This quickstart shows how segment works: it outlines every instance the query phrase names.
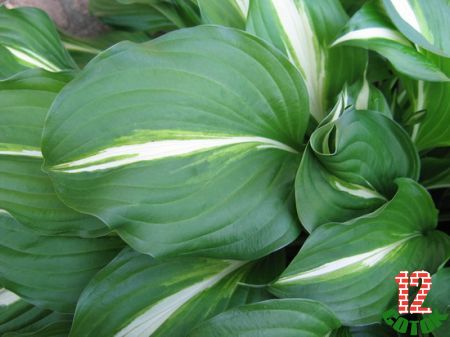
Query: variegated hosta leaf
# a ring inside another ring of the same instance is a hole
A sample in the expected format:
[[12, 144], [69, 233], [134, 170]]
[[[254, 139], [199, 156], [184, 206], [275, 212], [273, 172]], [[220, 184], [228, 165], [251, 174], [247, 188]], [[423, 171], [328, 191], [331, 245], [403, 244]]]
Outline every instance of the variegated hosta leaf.
[[346, 25], [344, 31], [339, 38], [334, 41], [333, 45], [345, 45], [366, 48], [377, 52], [389, 60], [398, 71], [409, 76], [419, 79], [431, 81], [448, 81], [449, 79], [442, 71], [432, 58], [421, 52], [416, 50], [412, 43], [399, 32], [395, 28], [383, 12], [377, 2], [372, 1], [363, 6], [351, 19]]
[[[446, 315], [450, 318], [450, 268], [446, 267], [441, 269], [436, 273], [432, 277], [432, 286], [423, 306], [424, 307], [431, 307], [435, 312], [438, 311], [441, 315]], [[446, 337], [450, 329], [450, 319], [448, 319], [444, 321], [443, 320], [443, 324], [433, 331], [433, 337]]]
[[170, 33], [147, 44], [121, 43], [104, 52], [91, 62], [78, 77], [67, 86], [55, 100], [46, 122], [43, 139], [45, 170], [50, 174], [63, 201], [78, 210], [98, 216], [138, 251], [156, 256], [186, 254], [238, 259], [251, 259], [266, 255], [294, 240], [299, 232], [293, 197], [293, 182], [300, 158], [299, 152], [308, 120], [308, 101], [305, 87], [297, 71], [284, 56], [254, 36], [237, 30], [216, 26], [202, 26]]
[[95, 239], [84, 239], [72, 237], [43, 236], [36, 234], [23, 226], [5, 211], [0, 211], [0, 284], [21, 296], [26, 301], [45, 308], [61, 312], [72, 312], [82, 290], [95, 273], [108, 263], [118, 252], [123, 244], [117, 237], [107, 237]]
[[419, 46], [432, 52], [446, 57], [450, 57], [450, 44], [448, 34], [450, 30], [449, 18], [450, 16], [450, 4], [448, 0], [383, 0], [384, 6], [389, 16], [400, 31], [412, 41]]
[[10, 51], [0, 44], [0, 79], [6, 78], [12, 75], [25, 69], [27, 68], [18, 62], [14, 56]]
[[248, 9], [250, 0], [197, 0], [202, 18], [203, 23], [215, 24], [242, 29], [245, 29]]
[[382, 314], [389, 306], [397, 289], [394, 277], [401, 271], [427, 270], [432, 273], [450, 257], [450, 240], [447, 234], [436, 230], [437, 220], [437, 211], [430, 196], [424, 188], [409, 178], [398, 178], [398, 191], [390, 202], [372, 213], [343, 223], [329, 223], [318, 228], [310, 235], [291, 264], [271, 288], [272, 292], [279, 297], [291, 297], [310, 298], [327, 304], [336, 314], [343, 324], [350, 325], [368, 324], [378, 322]]
[[[0, 333], [2, 337], [37, 336], [48, 337], [67, 336], [69, 331], [72, 319], [71, 315], [53, 312], [47, 309], [40, 308], [28, 303], [12, 292], [0, 287]], [[49, 333], [49, 326], [53, 329], [58, 325], [60, 334]], [[41, 333], [45, 330], [46, 334]], [[64, 330], [61, 329], [64, 325]]]
[[78, 68], [72, 59], [61, 43], [58, 33], [53, 23], [45, 12], [36, 8], [18, 8], [9, 10], [0, 4], [0, 44], [7, 48], [14, 56], [16, 59], [25, 65], [32, 67], [37, 67], [54, 72], [66, 69]]
[[247, 337], [296, 337], [300, 336], [317, 337], [329, 336], [332, 330], [339, 328], [340, 322], [330, 310], [326, 306], [321, 303], [314, 301], [302, 299], [276, 299], [243, 306], [225, 312], [199, 325], [188, 337], [234, 337], [238, 336]]
[[418, 180], [420, 165], [418, 155], [408, 135], [396, 122], [378, 112], [350, 110], [339, 116], [339, 112], [343, 110], [343, 104], [341, 99], [336, 108], [318, 129], [311, 136], [310, 143], [304, 153], [296, 179], [296, 199], [299, 216], [304, 227], [310, 232], [322, 224], [333, 221], [345, 221], [370, 212], [379, 207], [389, 199], [396, 191], [394, 180], [399, 177], [409, 177]]
[[347, 16], [338, 0], [321, 1], [311, 0], [255, 0], [250, 2], [250, 7], [248, 17], [247, 30], [268, 41], [286, 54], [302, 73], [305, 79], [310, 99], [310, 112], [318, 122], [323, 119], [336, 96], [342, 89], [345, 83], [352, 83], [362, 75], [367, 58], [365, 52], [350, 48], [328, 48], [338, 31], [342, 28], [347, 20]]
[[[419, 150], [424, 150], [436, 147], [446, 147], [450, 146], [450, 83], [436, 82], [416, 81], [409, 79], [403, 79], [403, 83], [412, 102], [412, 111], [414, 114], [425, 110], [425, 117], [412, 127], [411, 136]], [[433, 58], [441, 67], [448, 77], [450, 74], [450, 59], [436, 56], [428, 53], [429, 57]]]
[[178, 257], [159, 261], [149, 256], [126, 249], [114, 260], [94, 277], [81, 295], [76, 312], [70, 337], [111, 336], [123, 336], [184, 337], [198, 323], [226, 309], [240, 281], [244, 279], [250, 270], [248, 265], [244, 262], [191, 257]]
[[43, 162], [40, 148], [41, 138], [44, 122], [49, 108], [57, 94], [72, 77], [69, 73], [52, 73], [36, 69], [30, 69], [0, 82], [0, 209], [5, 209], [16, 217], [21, 223], [43, 234], [64, 234], [88, 236], [104, 234], [110, 230], [99, 220], [91, 216], [81, 214], [64, 205], [57, 197], [49, 177], [41, 169]]

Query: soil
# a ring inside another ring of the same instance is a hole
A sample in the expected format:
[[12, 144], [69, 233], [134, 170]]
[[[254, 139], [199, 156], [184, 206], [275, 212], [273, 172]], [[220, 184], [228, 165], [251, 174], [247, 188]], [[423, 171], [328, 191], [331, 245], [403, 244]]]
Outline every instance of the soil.
[[61, 31], [70, 35], [82, 37], [92, 37], [100, 34], [108, 30], [108, 27], [100, 22], [97, 18], [89, 14], [88, 7], [89, 0], [0, 0], [0, 4], [5, 4], [8, 8], [21, 7], [37, 7], [42, 9], [48, 13], [52, 18]]

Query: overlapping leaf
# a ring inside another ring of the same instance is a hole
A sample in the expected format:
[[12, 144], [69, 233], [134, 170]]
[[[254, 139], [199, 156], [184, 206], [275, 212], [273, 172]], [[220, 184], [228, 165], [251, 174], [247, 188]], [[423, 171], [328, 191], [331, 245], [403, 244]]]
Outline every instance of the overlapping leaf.
[[300, 157], [299, 153], [308, 121], [308, 101], [304, 85], [297, 71], [284, 56], [257, 38], [240, 31], [221, 27], [204, 26], [173, 32], [144, 45], [121, 43], [101, 54], [73, 81], [58, 96], [48, 116], [43, 139], [45, 169], [52, 177], [60, 197], [68, 204], [78, 210], [98, 216], [138, 251], [158, 256], [180, 254], [187, 254], [238, 259], [251, 259], [263, 256], [293, 241], [299, 232], [293, 201], [293, 181]]
[[18, 60], [25, 65], [33, 67], [37, 67], [51, 71], [58, 71], [70, 69], [75, 69], [76, 65], [68, 53], [64, 48], [59, 38], [58, 33], [53, 23], [45, 12], [36, 8], [18, 8], [9, 10], [0, 4], [0, 44], [7, 48], [14, 56]]
[[450, 6], [448, 0], [383, 0], [384, 7], [392, 20], [400, 31], [412, 41], [421, 47], [439, 55], [450, 57], [450, 45], [448, 37], [448, 33], [450, 30], [450, 26], [448, 18], [450, 17]]
[[318, 302], [309, 300], [299, 299], [277, 299], [246, 305], [225, 312], [198, 326], [188, 337], [236, 337], [234, 336], [257, 337], [261, 336], [268, 337], [290, 337], [305, 336], [316, 337], [329, 336], [332, 331], [340, 326], [340, 322], [326, 306]]
[[179, 0], [175, 1], [161, 0], [90, 0], [89, 5], [90, 11], [95, 15], [102, 19], [105, 23], [123, 28], [154, 33], [173, 30], [179, 28], [194, 25], [201, 22], [196, 11], [195, 4], [191, 1]]
[[273, 285], [271, 289], [279, 297], [303, 297], [325, 302], [334, 312], [344, 325], [357, 325], [374, 323], [379, 321], [383, 311], [389, 307], [396, 290], [396, 284], [394, 278], [400, 270], [412, 271], [419, 270], [426, 270], [432, 273], [450, 257], [450, 240], [447, 234], [436, 230], [437, 220], [437, 212], [430, 196], [424, 188], [409, 178], [398, 178], [398, 190], [392, 200], [375, 212], [344, 223], [329, 223], [318, 228], [308, 238], [297, 256], [283, 274]]
[[[447, 82], [438, 82], [416, 81], [404, 78], [402, 82], [405, 87], [412, 104], [410, 114], [425, 113], [424, 117], [414, 125], [411, 131], [411, 136], [419, 150], [426, 150], [438, 147], [446, 147], [450, 146], [450, 84]], [[447, 76], [450, 75], [450, 59], [436, 56], [428, 53], [429, 56], [434, 59], [437, 64], [439, 64]]]
[[43, 161], [40, 149], [41, 137], [44, 122], [49, 108], [59, 91], [72, 79], [72, 75], [65, 73], [52, 73], [36, 69], [30, 69], [0, 82], [0, 117], [2, 122], [0, 126], [0, 209], [4, 209], [11, 213], [23, 224], [41, 233], [48, 234], [64, 234], [90, 236], [104, 234], [109, 230], [102, 222], [93, 217], [81, 214], [67, 207], [57, 197], [50, 179], [41, 169]]
[[447, 81], [449, 80], [432, 58], [426, 54], [416, 50], [412, 43], [399, 32], [395, 28], [383, 12], [377, 2], [372, 1], [363, 6], [352, 18], [346, 25], [344, 31], [341, 35], [332, 45], [346, 45], [370, 49], [375, 51], [387, 58], [398, 71], [412, 77], [424, 80], [433, 81]]
[[380, 206], [393, 195], [396, 189], [394, 180], [399, 177], [407, 177], [418, 179], [420, 166], [418, 155], [411, 140], [398, 124], [388, 117], [378, 112], [352, 110], [343, 112], [344, 104], [341, 100], [333, 112], [312, 135], [308, 146], [303, 156], [296, 180], [296, 199], [299, 216], [304, 227], [309, 231], [325, 223], [333, 221], [345, 221], [372, 211]]
[[76, 303], [81, 292], [93, 275], [109, 262], [123, 245], [117, 237], [107, 237], [95, 239], [84, 239], [72, 237], [43, 236], [34, 233], [23, 226], [7, 213], [1, 210], [0, 215], [0, 284], [17, 294], [28, 302], [38, 305], [44, 308], [55, 310], [61, 312], [73, 312]]
[[72, 315], [55, 313], [47, 309], [37, 307], [26, 302], [15, 294], [5, 289], [0, 289], [0, 333], [3, 337], [36, 336], [48, 337], [67, 336], [70, 329], [72, 319]]
[[271, 43], [286, 54], [302, 73], [306, 83], [310, 99], [310, 111], [313, 117], [318, 121], [322, 120], [333, 103], [335, 97], [342, 89], [345, 83], [353, 83], [363, 72], [366, 60], [366, 53], [350, 48], [329, 48], [337, 33], [345, 24], [347, 16], [338, 0], [325, 1], [305, 0], [287, 0], [283, 1], [271, 0], [262, 0], [260, 1], [251, 1], [248, 17], [247, 30]]
[[84, 291], [77, 306], [71, 337], [108, 336], [122, 336], [185, 337], [193, 327], [203, 320], [223, 311], [233, 303], [232, 298], [240, 281], [246, 278], [251, 268], [243, 262], [192, 257], [180, 257], [159, 261], [147, 256], [126, 249], [118, 257], [99, 273], [95, 277]]

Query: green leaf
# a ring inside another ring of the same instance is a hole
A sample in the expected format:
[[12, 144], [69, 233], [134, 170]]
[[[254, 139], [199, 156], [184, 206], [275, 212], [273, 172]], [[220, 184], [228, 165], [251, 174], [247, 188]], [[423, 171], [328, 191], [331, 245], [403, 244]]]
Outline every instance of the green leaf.
[[39, 9], [35, 8], [24, 8], [8, 9], [0, 4], [0, 44], [7, 48], [16, 58], [19, 61], [25, 65], [32, 67], [37, 67], [53, 72], [70, 69], [77, 69], [76, 65], [62, 45], [57, 31], [53, 23], [46, 13]]
[[246, 19], [250, 0], [197, 0], [199, 6], [202, 19], [203, 22], [209, 24], [215, 24], [242, 29], [245, 29], [246, 23]]
[[339, 112], [343, 110], [344, 103], [341, 98], [336, 108], [318, 129], [311, 136], [310, 143], [304, 153], [297, 175], [295, 184], [297, 208], [302, 225], [310, 232], [322, 224], [333, 221], [346, 221], [358, 216], [368, 213], [379, 207], [395, 193], [396, 189], [394, 180], [399, 177], [407, 177], [418, 179], [420, 167], [419, 157], [409, 137], [396, 122], [378, 112], [350, 110], [339, 116]]
[[147, 42], [150, 38], [145, 32], [133, 32], [114, 30], [113, 31], [109, 31], [101, 35], [93, 37], [75, 37], [63, 34], [61, 34], [63, 44], [80, 67], [84, 67], [91, 59], [103, 50], [119, 42], [126, 40], [134, 42]]
[[366, 48], [377, 52], [389, 60], [396, 70], [408, 76], [423, 80], [434, 81], [448, 81], [449, 79], [432, 59], [425, 54], [417, 51], [408, 39], [395, 29], [383, 12], [378, 3], [373, 1], [366, 4], [356, 13], [346, 25], [344, 30], [340, 37], [335, 40], [333, 45], [345, 45]]
[[344, 325], [361, 325], [375, 323], [379, 321], [383, 312], [387, 310], [397, 290], [397, 286], [394, 277], [401, 271], [427, 270], [432, 273], [450, 257], [450, 239], [448, 235], [435, 229], [437, 224], [437, 211], [430, 196], [424, 188], [409, 178], [398, 178], [398, 190], [392, 200], [374, 212], [344, 223], [329, 223], [318, 228], [309, 236], [296, 257], [279, 279], [272, 285], [271, 290], [276, 296], [308, 298], [328, 304]]
[[244, 275], [240, 282], [241, 287], [237, 287], [232, 297], [229, 301], [228, 307], [233, 307], [249, 303], [259, 302], [265, 300], [273, 299], [275, 297], [267, 290], [267, 284], [278, 278], [287, 266], [286, 262], [286, 258], [284, 250], [279, 250], [264, 258], [253, 263], [246, 275]]
[[151, 33], [157, 33], [163, 31], [168, 31], [183, 27], [195, 25], [199, 23], [199, 18], [196, 12], [196, 7], [193, 3], [182, 0], [170, 1], [152, 0], [89, 0], [89, 8], [92, 13], [97, 16], [106, 23], [118, 27]]
[[332, 330], [339, 327], [340, 323], [331, 311], [324, 305], [315, 301], [300, 299], [276, 299], [243, 306], [223, 313], [199, 325], [188, 337], [236, 337], [234, 336], [257, 337], [261, 336], [268, 337], [295, 337], [302, 336], [319, 337], [328, 336]]
[[448, 331], [450, 331], [450, 268], [446, 267], [441, 269], [436, 273], [432, 277], [432, 286], [424, 303], [423, 307], [431, 307], [434, 312], [438, 311], [442, 315], [448, 315], [448, 319], [444, 321], [442, 325], [432, 332], [434, 337], [444, 337], [448, 335]]
[[3, 335], [3, 337], [67, 337], [69, 334], [71, 326], [71, 320], [63, 320], [59, 321], [53, 322], [36, 331], [24, 332], [25, 333], [19, 332], [14, 332]]
[[0, 284], [17, 294], [28, 302], [45, 308], [61, 312], [73, 312], [76, 302], [82, 290], [95, 273], [109, 262], [123, 245], [119, 239], [114, 237], [107, 237], [95, 239], [84, 239], [72, 237], [66, 237], [44, 236], [36, 234], [23, 226], [7, 213], [2, 211], [0, 215]]
[[243, 262], [192, 257], [180, 257], [159, 261], [149, 256], [137, 253], [127, 248], [119, 256], [93, 278], [80, 297], [70, 337], [111, 336], [126, 336], [183, 337], [198, 323], [226, 309], [239, 281], [245, 276], [249, 269]]
[[91, 216], [81, 214], [67, 207], [57, 197], [49, 177], [41, 169], [43, 162], [40, 146], [43, 126], [49, 108], [59, 91], [72, 79], [72, 75], [65, 73], [52, 73], [37, 69], [30, 69], [0, 82], [0, 117], [2, 121], [0, 128], [0, 209], [5, 209], [26, 226], [44, 234], [65, 234], [70, 235], [93, 236], [107, 233], [109, 229], [99, 220]]
[[308, 101], [305, 87], [297, 71], [284, 56], [254, 36], [237, 30], [216, 26], [203, 26], [174, 32], [145, 44], [121, 43], [99, 55], [57, 96], [47, 119], [43, 138], [44, 168], [50, 174], [61, 199], [75, 209], [98, 216], [136, 250], [156, 256], [185, 254], [248, 260], [261, 257], [286, 245], [297, 237], [299, 230], [293, 197], [293, 182], [299, 162], [303, 139], [308, 120]]
[[432, 52], [446, 57], [450, 57], [450, 45], [448, 37], [448, 33], [450, 30], [450, 26], [448, 18], [450, 17], [450, 5], [448, 0], [382, 0], [387, 13], [399, 30], [407, 37], [416, 44]]
[[[0, 333], [2, 337], [23, 336], [27, 335], [34, 336], [32, 332], [44, 329], [49, 325], [65, 323], [66, 326], [70, 327], [70, 323], [72, 319], [71, 315], [55, 313], [47, 309], [40, 308], [28, 303], [12, 292], [3, 288], [0, 288]], [[68, 335], [68, 328], [66, 330], [66, 336]], [[49, 337], [54, 335], [44, 335]]]
[[350, 327], [349, 329], [352, 337], [398, 337], [397, 333], [389, 326], [383, 323], [379, 324], [375, 324], [364, 326], [360, 326]]
[[450, 188], [450, 154], [448, 154], [441, 158], [435, 157], [426, 157], [422, 159], [421, 184], [425, 186], [427, 189], [446, 188]]
[[251, 1], [248, 17], [247, 30], [271, 43], [283, 52], [298, 68], [305, 79], [310, 99], [310, 112], [317, 121], [321, 121], [332, 105], [336, 96], [342, 89], [345, 83], [353, 83], [363, 72], [367, 57], [365, 52], [346, 47], [340, 48], [329, 48], [336, 34], [344, 25], [347, 20], [347, 15], [338, 0], [323, 1], [307, 0], [287, 0], [283, 1], [271, 0]]
[[89, 0], [89, 9], [91, 13], [98, 17], [104, 22], [110, 25], [122, 28], [140, 31], [146, 31], [150, 33], [154, 33], [160, 31], [166, 31], [175, 29], [177, 27], [161, 13], [153, 7], [141, 4], [124, 4], [114, 0]]

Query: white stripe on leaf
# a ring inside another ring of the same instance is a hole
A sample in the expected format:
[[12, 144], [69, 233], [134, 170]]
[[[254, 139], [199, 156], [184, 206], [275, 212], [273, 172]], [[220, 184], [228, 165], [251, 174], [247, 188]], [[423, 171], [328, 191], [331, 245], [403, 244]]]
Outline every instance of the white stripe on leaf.
[[390, 0], [391, 3], [400, 17], [409, 25], [415, 30], [420, 33], [422, 33], [419, 22], [413, 9], [410, 4], [408, 0]]
[[411, 43], [399, 32], [395, 30], [387, 28], [379, 27], [372, 27], [370, 28], [365, 28], [349, 32], [335, 40], [332, 45], [333, 46], [347, 41], [358, 40], [383, 39], [394, 41], [411, 47]]
[[52, 63], [46, 59], [30, 50], [25, 49], [23, 50], [19, 50], [9, 46], [5, 46], [15, 57], [19, 59], [23, 62], [32, 66], [35, 66], [51, 72], [57, 72], [62, 70], [57, 66]]
[[19, 301], [21, 298], [14, 293], [6, 289], [2, 288], [0, 290], [0, 307], [3, 306], [8, 306], [13, 304]]
[[292, 0], [276, 1], [271, 1], [288, 40], [284, 39], [285, 47], [289, 57], [293, 63], [297, 66], [304, 76], [309, 95], [311, 113], [317, 120], [321, 119], [324, 111], [325, 87], [325, 51], [320, 48], [310, 20], [303, 2], [295, 2]]
[[197, 283], [174, 294], [162, 300], [142, 314], [136, 318], [128, 325], [116, 334], [115, 337], [131, 337], [150, 336], [180, 308], [186, 303], [202, 292], [213, 286], [225, 277], [246, 263], [239, 261], [234, 261], [226, 268], [221, 272], [203, 281]]
[[342, 192], [345, 192], [351, 195], [365, 199], [379, 199], [386, 200], [386, 198], [382, 196], [382, 195], [375, 191], [360, 185], [348, 183], [341, 183], [338, 181], [334, 181], [334, 184], [337, 189]]
[[342, 269], [350, 268], [346, 274], [356, 272], [364, 268], [372, 267], [385, 258], [392, 252], [401, 246], [404, 242], [420, 235], [421, 234], [415, 234], [386, 246], [375, 249], [369, 252], [343, 258], [327, 263], [313, 269], [294, 275], [287, 276], [280, 279], [277, 283], [282, 284], [296, 283], [298, 281], [307, 280], [318, 277], [323, 277], [344, 270]]
[[198, 139], [170, 140], [159, 140], [140, 144], [124, 145], [105, 149], [91, 156], [74, 161], [54, 166], [52, 169], [59, 170], [69, 173], [90, 172], [100, 170], [105, 170], [143, 161], [148, 161], [190, 154], [219, 147], [247, 143], [252, 143], [261, 144], [256, 148], [274, 148], [294, 153], [298, 153], [294, 149], [284, 144], [274, 140], [262, 137], [226, 137], [224, 138]]
[[357, 96], [355, 104], [355, 108], [359, 110], [366, 110], [368, 109], [370, 93], [370, 87], [369, 83], [367, 79], [367, 67], [364, 74], [363, 83], [361, 89]]
[[26, 149], [20, 150], [16, 150], [0, 149], [0, 155], [17, 156], [21, 156], [39, 158], [43, 158], [41, 151], [35, 150], [30, 150]]
[[234, 0], [238, 7], [242, 13], [243, 17], [246, 18], [248, 13], [249, 5], [249, 1], [251, 0]]

